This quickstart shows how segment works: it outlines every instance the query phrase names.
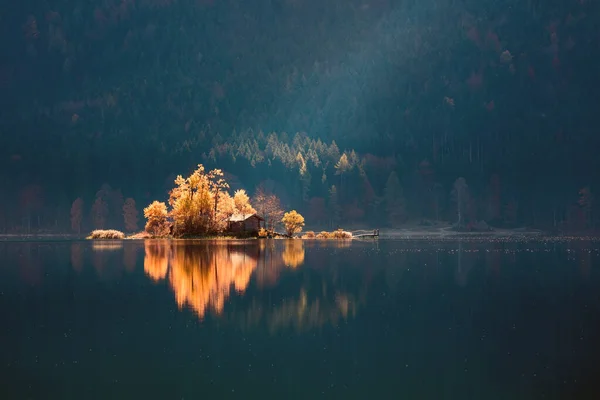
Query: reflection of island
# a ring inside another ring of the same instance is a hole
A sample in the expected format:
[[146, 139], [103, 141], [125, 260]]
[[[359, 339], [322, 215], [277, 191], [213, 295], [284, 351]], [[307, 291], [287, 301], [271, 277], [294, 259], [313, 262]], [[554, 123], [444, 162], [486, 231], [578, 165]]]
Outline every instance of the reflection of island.
[[304, 263], [305, 255], [304, 241], [298, 240], [256, 241], [252, 242], [218, 241], [159, 241], [145, 241], [145, 253], [144, 268], [146, 275], [156, 282], [166, 279], [174, 292], [176, 301], [180, 308], [189, 307], [202, 319], [209, 312], [218, 315], [223, 319], [246, 329], [264, 327], [271, 332], [289, 328], [298, 331], [320, 327], [327, 323], [335, 324], [342, 320], [355, 315], [358, 302], [352, 296], [341, 291], [323, 275], [321, 284], [311, 288], [302, 283], [298, 289], [278, 300], [269, 296], [265, 297], [259, 292], [246, 297], [248, 306], [225, 311], [225, 305], [232, 292], [245, 293], [252, 279], [258, 289], [269, 290], [278, 290], [275, 286], [283, 271], [297, 269]]
[[208, 310], [221, 315], [226, 299], [230, 296], [232, 287], [239, 293], [244, 293], [254, 272], [259, 268], [263, 283], [276, 280], [280, 270], [287, 266], [293, 268], [300, 266], [304, 259], [304, 248], [301, 241], [296, 241], [286, 241], [283, 251], [277, 251], [262, 242], [258, 243], [239, 242], [231, 241], [221, 242], [145, 241], [145, 251], [144, 270], [149, 277], [156, 281], [167, 278], [175, 294], [176, 300], [180, 307], [187, 306], [194, 310], [201, 319]]
[[239, 323], [242, 329], [250, 329], [265, 326], [270, 333], [274, 333], [282, 329], [290, 328], [298, 333], [330, 324], [335, 325], [339, 322], [355, 316], [358, 303], [351, 295], [337, 292], [332, 299], [326, 298], [318, 298], [310, 299], [305, 289], [301, 288], [297, 299], [287, 299], [277, 305], [266, 307], [259, 302], [253, 301], [250, 307], [241, 315], [229, 316], [233, 323]]

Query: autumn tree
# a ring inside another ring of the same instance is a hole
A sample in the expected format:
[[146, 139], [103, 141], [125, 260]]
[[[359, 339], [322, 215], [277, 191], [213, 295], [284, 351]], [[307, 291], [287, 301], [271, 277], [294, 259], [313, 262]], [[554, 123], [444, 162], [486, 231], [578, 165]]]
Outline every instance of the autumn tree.
[[223, 172], [219, 169], [213, 169], [209, 174], [209, 182], [210, 188], [212, 192], [212, 197], [214, 198], [214, 202], [213, 217], [217, 215], [218, 208], [220, 195], [225, 192], [229, 189], [229, 185], [223, 177]]
[[290, 237], [297, 233], [301, 232], [304, 225], [304, 217], [298, 213], [294, 209], [292, 211], [285, 213], [281, 221], [285, 225], [286, 232]]
[[170, 191], [168, 204], [172, 208], [169, 214], [173, 222], [173, 232], [174, 236], [191, 235], [200, 235], [217, 233], [225, 230], [230, 217], [235, 213], [248, 215], [256, 212], [250, 204], [248, 196], [244, 190], [238, 190], [232, 198], [228, 192], [229, 184], [224, 177], [225, 173], [217, 168], [207, 172], [201, 163], [187, 179], [180, 175], [175, 180], [175, 187]]
[[214, 225], [213, 228], [214, 232], [221, 232], [225, 230], [230, 217], [236, 212], [234, 200], [233, 198], [226, 190], [220, 193], [219, 199], [218, 206], [214, 221]]
[[266, 192], [263, 185], [259, 185], [256, 190], [252, 201], [258, 212], [265, 220], [266, 225], [270, 229], [274, 229], [276, 224], [280, 221], [284, 214], [280, 199], [275, 194]]
[[123, 214], [125, 229], [130, 232], [136, 231], [138, 228], [138, 213], [135, 200], [131, 198], [127, 198], [123, 205]]
[[169, 229], [167, 205], [163, 202], [153, 201], [148, 207], [144, 208], [144, 216], [147, 220], [145, 227], [146, 232], [154, 236], [162, 236], [168, 234]]
[[327, 151], [327, 155], [332, 162], [339, 159], [340, 157], [340, 151], [334, 139], [331, 144], [326, 151]]
[[172, 208], [170, 215], [173, 220], [173, 227], [174, 233], [178, 235], [189, 234], [200, 234], [207, 233], [210, 229], [211, 222], [214, 222], [213, 208], [214, 200], [211, 194], [211, 184], [209, 176], [205, 171], [204, 165], [199, 164], [197, 169], [188, 177], [184, 179], [180, 174], [175, 181], [176, 187], [170, 193], [169, 204]]
[[83, 211], [84, 203], [81, 198], [77, 198], [72, 204], [70, 212], [71, 227], [74, 232], [81, 233], [81, 228], [83, 217]]
[[392, 171], [388, 177], [384, 191], [384, 195], [385, 207], [389, 224], [395, 226], [401, 223], [406, 219], [405, 202], [403, 194], [403, 190], [396, 172]]
[[256, 213], [256, 211], [250, 203], [249, 197], [244, 189], [240, 189], [235, 192], [233, 197], [235, 208], [236, 213], [246, 216], [246, 215], [250, 215]]
[[468, 202], [468, 186], [464, 177], [458, 177], [454, 183], [453, 188], [451, 192], [451, 196], [452, 200], [456, 203], [458, 220], [457, 225], [460, 230], [464, 225], [464, 215]]
[[350, 163], [346, 154], [347, 153], [343, 153], [338, 161], [335, 165], [335, 174], [340, 176], [340, 192], [343, 193], [344, 175], [346, 173], [352, 169], [352, 165]]

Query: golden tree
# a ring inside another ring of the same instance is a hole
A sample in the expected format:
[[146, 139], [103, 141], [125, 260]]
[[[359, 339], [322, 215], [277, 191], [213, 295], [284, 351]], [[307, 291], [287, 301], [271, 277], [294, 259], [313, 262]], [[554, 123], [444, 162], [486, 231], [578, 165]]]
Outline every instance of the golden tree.
[[[215, 169], [209, 172], [209, 184], [212, 198], [214, 199], [214, 207], [212, 217], [212, 223], [211, 230], [222, 230], [222, 223], [230, 217], [233, 213], [233, 207], [231, 207], [231, 197], [227, 191], [229, 189], [229, 185], [223, 177], [223, 172], [219, 169]], [[225, 202], [224, 207], [219, 207], [221, 200]], [[224, 212], [219, 213], [220, 208]]]
[[135, 200], [131, 198], [127, 198], [123, 206], [123, 214], [125, 225], [126, 230], [132, 232], [138, 230], [138, 212], [136, 206]]
[[297, 233], [301, 232], [304, 225], [304, 217], [298, 213], [294, 209], [292, 211], [285, 213], [281, 221], [284, 225], [287, 233], [290, 237]]
[[244, 189], [240, 189], [235, 192], [233, 198], [235, 206], [236, 213], [244, 215], [250, 215], [256, 213], [256, 210], [251, 206], [250, 202], [249, 197]]
[[[215, 233], [224, 229], [228, 218], [236, 211], [232, 205], [232, 200], [228, 193], [229, 185], [223, 177], [224, 173], [220, 169], [216, 169], [206, 172], [204, 166], [199, 164], [197, 169], [186, 179], [179, 175], [175, 181], [176, 186], [170, 193], [169, 204], [172, 209], [170, 213], [174, 223], [174, 235]], [[239, 201], [243, 204], [243, 197]]]
[[218, 203], [217, 211], [214, 218], [214, 227], [213, 227], [216, 232], [220, 232], [224, 231], [227, 227], [227, 223], [229, 219], [236, 211], [234, 200], [228, 192], [225, 191], [220, 193]]
[[181, 175], [176, 178], [175, 182], [176, 186], [170, 193], [169, 203], [172, 208], [171, 215], [174, 225], [174, 232], [179, 235], [188, 234], [198, 234], [207, 232], [212, 215], [212, 197], [210, 191], [210, 182], [209, 177], [205, 172], [204, 167], [200, 164], [196, 170], [187, 178], [184, 179]]
[[144, 209], [144, 217], [148, 220], [145, 227], [145, 231], [152, 235], [157, 236], [162, 236], [167, 234], [169, 229], [168, 219], [168, 214], [166, 204], [163, 202], [154, 201], [154, 202]]

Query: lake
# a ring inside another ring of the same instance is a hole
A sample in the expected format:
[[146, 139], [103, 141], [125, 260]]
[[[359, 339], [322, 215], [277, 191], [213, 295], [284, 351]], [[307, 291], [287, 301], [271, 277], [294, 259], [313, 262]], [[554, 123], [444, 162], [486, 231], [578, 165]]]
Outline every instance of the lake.
[[526, 240], [403, 241], [383, 240], [343, 241], [266, 240], [217, 242], [201, 241], [92, 242], [88, 241], [0, 241], [0, 344], [0, 388], [3, 399], [358, 399], [597, 399], [600, 392], [598, 376], [600, 353], [600, 244], [594, 241]]

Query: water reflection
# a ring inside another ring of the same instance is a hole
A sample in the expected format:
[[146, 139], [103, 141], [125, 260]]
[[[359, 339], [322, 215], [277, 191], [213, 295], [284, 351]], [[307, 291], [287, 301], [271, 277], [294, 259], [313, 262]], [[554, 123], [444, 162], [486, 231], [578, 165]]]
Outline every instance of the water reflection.
[[242, 329], [246, 330], [264, 327], [272, 334], [284, 329], [291, 329], [298, 333], [321, 327], [327, 324], [336, 326], [339, 322], [356, 316], [358, 301], [350, 294], [338, 292], [331, 298], [316, 296], [310, 299], [306, 288], [302, 287], [295, 298], [289, 298], [269, 307], [258, 301], [253, 301], [248, 309], [240, 315], [231, 315], [226, 317], [239, 324]]
[[[592, 274], [592, 265], [598, 257], [597, 245], [586, 241], [565, 244], [537, 243], [527, 246], [522, 243], [491, 241], [426, 242], [422, 241], [401, 242], [383, 241], [378, 244], [368, 242], [279, 240], [233, 241], [172, 241], [148, 240], [144, 242], [93, 242], [90, 253], [87, 243], [76, 242], [71, 244], [70, 263], [75, 271], [81, 272], [86, 265], [92, 265], [97, 275], [103, 279], [118, 278], [135, 271], [138, 250], [144, 250], [143, 274], [156, 284], [165, 284], [180, 309], [191, 309], [200, 320], [211, 314], [245, 329], [263, 328], [271, 332], [286, 329], [301, 331], [354, 318], [358, 310], [367, 304], [367, 293], [376, 298], [383, 293], [377, 286], [384, 282], [386, 295], [401, 295], [408, 281], [419, 279], [430, 288], [448, 277], [459, 287], [465, 290], [474, 285], [479, 285], [483, 276], [490, 280], [512, 279], [515, 263], [526, 262], [534, 266], [540, 259], [540, 253], [555, 253], [548, 261], [559, 264], [571, 264], [575, 273], [587, 281]], [[32, 249], [26, 248], [28, 256], [22, 258], [31, 270], [36, 270]], [[20, 271], [32, 283], [37, 280], [24, 268]]]
[[71, 246], [71, 264], [74, 270], [80, 273], [83, 269], [84, 256], [83, 247], [82, 243], [73, 243]]
[[202, 319], [208, 311], [218, 314], [222, 313], [226, 301], [233, 291], [243, 295], [249, 284], [252, 276], [259, 268], [258, 279], [262, 286], [276, 283], [280, 270], [286, 267], [297, 268], [304, 262], [304, 249], [303, 242], [298, 240], [285, 240], [282, 249], [277, 249], [274, 241], [237, 242], [233, 241], [145, 241], [144, 272], [154, 281], [167, 279], [175, 295], [176, 302], [181, 308], [189, 307]]
[[146, 241], [145, 244], [144, 271], [153, 280], [157, 281], [165, 278], [168, 270], [168, 263], [169, 247], [168, 242], [154, 241]]
[[262, 396], [266, 385], [276, 398], [366, 398], [392, 398], [400, 392], [411, 398], [551, 398], [580, 399], [582, 393], [598, 393], [594, 372], [598, 357], [595, 345], [599, 333], [600, 245], [582, 241], [573, 243], [442, 242], [380, 240], [348, 243], [308, 241], [258, 240], [245, 242], [124, 241], [120, 244], [58, 241], [0, 243], [0, 307], [7, 346], [0, 354], [10, 398], [138, 398], [228, 398], [241, 393], [250, 398]]

